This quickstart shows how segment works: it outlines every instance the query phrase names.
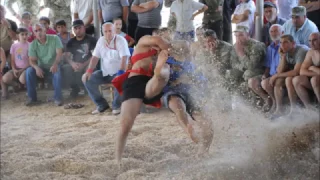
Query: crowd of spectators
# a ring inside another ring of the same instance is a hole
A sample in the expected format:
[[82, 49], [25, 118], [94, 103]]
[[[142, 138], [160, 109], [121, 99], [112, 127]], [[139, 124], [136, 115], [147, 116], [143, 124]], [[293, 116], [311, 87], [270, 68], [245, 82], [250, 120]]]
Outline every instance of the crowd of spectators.
[[[161, 36], [168, 41], [185, 40], [191, 43], [191, 55], [195, 60], [201, 53], [205, 63], [217, 69], [229, 90], [236, 86], [243, 87], [259, 96], [264, 101], [263, 111], [271, 113], [270, 118], [274, 119], [285, 114], [283, 104], [285, 95], [288, 95], [291, 108], [289, 115], [294, 114], [299, 98], [305, 107], [310, 109], [314, 108], [312, 99], [320, 100], [320, 46], [319, 19], [315, 18], [314, 12], [319, 12], [320, 6], [312, 1], [294, 0], [283, 3], [285, 1], [265, 1], [263, 6], [265, 22], [262, 32], [262, 42], [255, 40], [255, 27], [256, 8], [254, 0], [202, 0], [198, 1], [190, 0], [98, 0], [98, 15], [101, 25], [101, 36], [98, 40], [93, 36], [95, 28], [93, 24], [93, 0], [79, 0], [74, 2], [74, 8], [72, 14], [73, 22], [69, 25], [64, 19], [53, 22], [47, 17], [40, 17], [37, 22], [33, 23], [34, 15], [29, 12], [23, 12], [19, 17], [20, 22], [15, 22], [5, 18], [6, 10], [4, 6], [0, 7], [1, 23], [0, 27], [1, 33], [1, 77], [2, 100], [9, 98], [8, 86], [26, 88], [28, 97], [26, 105], [30, 106], [40, 103], [37, 94], [38, 83], [52, 81], [54, 92], [53, 97], [48, 99], [58, 106], [63, 104], [62, 88], [64, 84], [71, 89], [70, 96], [75, 99], [83, 88], [98, 107], [91, 113], [98, 114], [111, 108], [99, 90], [99, 85], [110, 83], [115, 77], [124, 73], [130, 58], [134, 46], [144, 35], [152, 35]], [[170, 9], [171, 18], [175, 19], [175, 28], [161, 28], [161, 12], [164, 2]], [[112, 105], [113, 114], [120, 114], [121, 98], [119, 93], [115, 90]], [[204, 12], [202, 26], [195, 30], [193, 23], [194, 17]], [[235, 36], [235, 43], [231, 45], [231, 22], [237, 25], [233, 32]]]

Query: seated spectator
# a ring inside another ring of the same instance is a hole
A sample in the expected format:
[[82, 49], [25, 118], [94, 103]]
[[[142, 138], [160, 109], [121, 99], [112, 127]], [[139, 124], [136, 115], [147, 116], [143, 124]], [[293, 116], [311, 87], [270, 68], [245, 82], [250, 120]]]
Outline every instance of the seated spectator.
[[63, 20], [58, 20], [55, 24], [56, 29], [58, 33], [59, 34], [57, 34], [61, 41], [64, 47], [64, 51], [66, 50], [66, 46], [69, 40], [75, 36], [71, 33], [67, 31], [67, 26], [65, 21]]
[[4, 49], [1, 47], [0, 48], [0, 59], [1, 63], [0, 68], [0, 81], [2, 81], [2, 75], [6, 73], [8, 70], [6, 67], [6, 61], [7, 63], [6, 56]]
[[243, 82], [247, 82], [250, 78], [258, 75], [263, 74], [264, 70], [263, 68], [266, 50], [264, 43], [255, 40], [249, 37], [249, 28], [245, 26], [237, 26], [235, 31], [234, 31], [236, 39], [236, 43], [234, 45], [234, 50], [231, 55], [231, 68], [233, 69], [227, 71], [226, 76], [232, 80], [234, 80], [239, 83]]
[[205, 47], [205, 43], [204, 34], [206, 30], [206, 29], [201, 26], [199, 26], [196, 30], [195, 34], [196, 34], [197, 41], [193, 42], [190, 46], [191, 50], [191, 55], [194, 59], [196, 57], [199, 52], [199, 50], [203, 50]]
[[[308, 92], [308, 89], [313, 90], [319, 103], [320, 103], [320, 34], [318, 33], [312, 33], [309, 38], [309, 41], [311, 48], [307, 53], [307, 54], [303, 63], [302, 64], [300, 71], [300, 76], [297, 76], [293, 78], [293, 85], [296, 92], [298, 96], [301, 100], [306, 108], [310, 109], [314, 109], [311, 104]], [[293, 97], [293, 100], [292, 105], [295, 105], [295, 97]]]
[[153, 30], [158, 29], [161, 25], [161, 11], [163, 3], [163, 0], [148, 1], [142, 0], [134, 0], [133, 5], [132, 3], [131, 10], [132, 12], [137, 13], [138, 17], [138, 22], [135, 35], [135, 40], [137, 44], [139, 40], [142, 36], [148, 35], [152, 35]]
[[75, 20], [80, 19], [83, 21], [86, 28], [86, 34], [92, 35], [94, 34], [93, 17], [93, 10], [92, 12], [93, 6], [93, 0], [76, 0], [78, 1], [74, 1], [73, 14], [73, 19]]
[[250, 37], [253, 37], [254, 33], [254, 16], [256, 9], [254, 2], [251, 0], [240, 0], [241, 2], [236, 8], [233, 15], [232, 19], [232, 23], [234, 23], [238, 26], [245, 26], [249, 28], [249, 33]]
[[115, 28], [115, 32], [118, 36], [119, 35], [123, 37], [127, 40], [129, 47], [133, 47], [134, 43], [135, 45], [135, 40], [130, 36], [124, 32], [122, 32], [122, 19], [120, 18], [115, 18], [114, 20], [113, 18], [113, 23], [116, 29]]
[[204, 33], [204, 39], [206, 50], [210, 53], [210, 57], [211, 57], [209, 62], [205, 62], [209, 65], [209, 64], [215, 66], [215, 68], [220, 72], [218, 73], [224, 77], [225, 77], [226, 70], [231, 68], [230, 67], [230, 63], [231, 53], [233, 51], [233, 47], [232, 45], [228, 43], [218, 39], [215, 32], [212, 30], [206, 30]]
[[268, 46], [272, 43], [273, 43], [270, 38], [269, 30], [272, 25], [275, 24], [283, 25], [286, 21], [286, 20], [279, 17], [278, 17], [277, 13], [277, 9], [276, 5], [271, 2], [265, 2], [264, 5], [264, 17], [266, 18], [267, 22], [264, 26], [263, 29], [262, 38], [262, 42], [263, 42]]
[[[195, 32], [194, 31], [193, 21], [196, 16], [204, 12], [208, 9], [208, 7], [202, 3], [197, 2], [192, 0], [177, 0], [172, 3], [170, 10], [172, 14], [176, 18], [177, 22], [176, 26], [174, 39], [177, 40], [181, 40], [194, 41]], [[189, 8], [184, 8], [187, 7]]]
[[274, 113], [270, 118], [273, 119], [277, 118], [283, 114], [283, 107], [282, 103], [283, 99], [283, 91], [285, 86], [288, 91], [289, 98], [292, 98], [293, 93], [294, 89], [292, 85], [292, 77], [299, 75], [301, 65], [307, 53], [308, 47], [304, 45], [300, 45], [296, 44], [292, 35], [285, 34], [281, 36], [280, 43], [280, 48], [279, 52], [280, 56], [280, 60], [279, 64], [277, 68], [277, 73], [272, 76], [269, 80], [269, 85], [274, 87], [274, 91], [276, 104], [276, 109]]
[[116, 18], [118, 18], [123, 22], [121, 22], [123, 25], [121, 31], [125, 33], [127, 33], [128, 18], [129, 10], [129, 1], [127, 0], [98, 0], [98, 14], [100, 22], [102, 25], [107, 22], [114, 22], [112, 21]]
[[28, 34], [28, 30], [25, 28], [18, 28], [17, 33], [18, 33], [19, 41], [11, 46], [10, 52], [11, 56], [11, 64], [12, 70], [11, 70], [5, 74], [2, 78], [1, 84], [2, 90], [2, 98], [7, 99], [8, 95], [8, 92], [7, 85], [11, 84], [17, 80], [22, 84], [25, 84], [25, 71], [29, 66], [29, 59], [28, 54], [29, 44], [27, 41]]
[[59, 64], [62, 56], [63, 46], [58, 36], [54, 35], [46, 35], [46, 28], [41, 24], [35, 24], [33, 27], [33, 31], [35, 34], [36, 38], [30, 45], [28, 54], [29, 56], [29, 62], [31, 66], [26, 71], [26, 80], [28, 96], [28, 99], [25, 106], [31, 106], [36, 104], [40, 102], [37, 98], [36, 88], [37, 86], [37, 77], [43, 79], [48, 80], [51, 76], [54, 89], [54, 96], [53, 98], [54, 102], [57, 106], [61, 106], [62, 104], [61, 79], [60, 66]]
[[315, 32], [319, 32], [316, 25], [306, 17], [306, 11], [305, 7], [301, 6], [297, 6], [292, 9], [292, 19], [287, 21], [283, 26], [284, 28], [284, 34], [289, 34], [293, 36], [296, 44], [300, 44], [304, 45], [309, 46], [307, 37], [309, 37], [311, 33]]
[[275, 99], [273, 89], [274, 88], [269, 85], [269, 79], [277, 72], [277, 68], [279, 63], [279, 56], [280, 38], [283, 34], [283, 30], [282, 26], [278, 24], [275, 24], [270, 27], [269, 31], [272, 42], [267, 48], [267, 50], [264, 67], [265, 65], [265, 71], [262, 76], [254, 77], [249, 79], [248, 84], [249, 88], [263, 99], [264, 103], [262, 110], [265, 112], [269, 111], [273, 112], [275, 109]]
[[[121, 36], [115, 34], [115, 29], [113, 24], [108, 22], [103, 25], [104, 36], [99, 39], [93, 52], [93, 55], [90, 61], [89, 66], [85, 74], [83, 75], [82, 80], [86, 88], [91, 99], [93, 100], [97, 107], [91, 114], [97, 114], [105, 111], [110, 108], [107, 102], [99, 91], [98, 85], [110, 83], [117, 76], [123, 74], [126, 67], [126, 63], [127, 59], [130, 55], [127, 41]], [[120, 109], [121, 105], [120, 100], [120, 96], [117, 90], [115, 88], [114, 93], [114, 99], [112, 103], [112, 113], [115, 115], [120, 114]], [[101, 58], [101, 70], [97, 70], [93, 73], [94, 69], [98, 63]]]
[[287, 20], [291, 19], [292, 16], [291, 11], [294, 7], [298, 6], [298, 1], [300, 0], [277, 0], [277, 4], [279, 11], [279, 17], [284, 19]]
[[300, 6], [304, 6], [307, 10], [307, 18], [316, 24], [316, 25], [319, 31], [320, 29], [320, 17], [319, 19], [320, 11], [320, 4], [319, 0], [299, 0], [299, 4]]
[[5, 18], [6, 12], [4, 6], [0, 5], [0, 43], [1, 41], [0, 46], [5, 52], [7, 58], [9, 55], [10, 50], [12, 43], [13, 45], [13, 41], [17, 39], [16, 36], [17, 24], [14, 22], [10, 20]]
[[86, 34], [85, 30], [86, 31], [83, 20], [75, 20], [73, 23], [73, 31], [76, 36], [68, 41], [66, 47], [66, 51], [65, 56], [68, 64], [63, 65], [63, 74], [66, 80], [66, 84], [71, 86], [71, 91], [70, 96], [73, 98], [77, 97], [80, 91], [80, 86], [83, 86], [81, 79], [82, 76], [85, 72], [89, 64], [92, 53], [96, 45], [97, 40], [91, 36]]

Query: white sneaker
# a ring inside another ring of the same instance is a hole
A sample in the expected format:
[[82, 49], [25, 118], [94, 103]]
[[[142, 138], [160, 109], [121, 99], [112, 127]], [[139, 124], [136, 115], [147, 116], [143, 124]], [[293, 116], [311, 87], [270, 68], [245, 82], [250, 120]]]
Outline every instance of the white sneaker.
[[121, 112], [120, 109], [114, 109], [113, 111], [112, 109], [112, 114], [115, 115], [121, 114], [119, 113]]

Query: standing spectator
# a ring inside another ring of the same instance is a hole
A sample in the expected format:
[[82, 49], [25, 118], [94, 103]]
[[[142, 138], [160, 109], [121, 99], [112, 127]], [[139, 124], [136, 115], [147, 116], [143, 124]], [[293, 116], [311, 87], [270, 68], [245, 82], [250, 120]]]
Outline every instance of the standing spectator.
[[269, 111], [273, 112], [275, 110], [276, 106], [273, 88], [269, 85], [269, 81], [270, 77], [271, 77], [277, 73], [277, 69], [279, 62], [279, 58], [280, 38], [283, 34], [283, 30], [282, 26], [278, 24], [274, 24], [269, 28], [270, 36], [272, 42], [267, 48], [267, 49], [264, 67], [265, 65], [265, 71], [262, 76], [254, 77], [249, 79], [248, 83], [249, 85], [250, 90], [251, 89], [258, 95], [262, 98], [264, 102], [263, 111], [265, 112]]
[[239, 0], [224, 0], [223, 9], [223, 37], [223, 41], [233, 44], [232, 39], [232, 31], [231, 16], [234, 12], [239, 2]]
[[[104, 36], [99, 39], [95, 48], [88, 68], [85, 74], [83, 75], [82, 80], [86, 88], [91, 99], [93, 100], [97, 107], [91, 114], [97, 114], [105, 111], [110, 108], [107, 102], [103, 97], [99, 91], [98, 85], [109, 83], [117, 76], [123, 74], [126, 66], [127, 59], [130, 55], [127, 42], [124, 38], [120, 36], [115, 34], [115, 29], [113, 24], [108, 22], [103, 25]], [[120, 109], [121, 105], [120, 100], [120, 96], [117, 90], [115, 88], [114, 93], [114, 99], [112, 103], [113, 115], [120, 114]], [[93, 71], [99, 61], [101, 58], [101, 70]]]
[[75, 1], [74, 2], [73, 15], [73, 19], [75, 20], [79, 19], [83, 21], [86, 28], [86, 33], [90, 35], [93, 35], [94, 33], [93, 19], [93, 10], [92, 12], [93, 6], [93, 0], [77, 0]]
[[292, 35], [282, 35], [280, 41], [280, 48], [279, 52], [280, 56], [280, 60], [279, 65], [277, 69], [277, 73], [272, 76], [269, 81], [270, 86], [274, 87], [274, 91], [276, 103], [276, 109], [274, 113], [270, 118], [275, 119], [282, 116], [283, 110], [283, 104], [282, 106], [283, 98], [283, 91], [285, 86], [287, 88], [288, 94], [291, 102], [294, 89], [292, 83], [292, 77], [299, 75], [301, 65], [308, 51], [308, 47], [304, 45], [299, 45], [295, 44], [294, 39]]
[[[132, 37], [135, 37], [135, 33], [137, 26], [138, 22], [138, 18], [137, 14], [131, 11], [131, 8], [129, 8], [128, 23], [128, 35]], [[132, 4], [134, 0], [129, 0], [129, 6], [131, 7]]]
[[176, 40], [183, 40], [194, 41], [195, 32], [194, 31], [193, 21], [195, 17], [203, 12], [205, 12], [208, 8], [207, 6], [201, 3], [193, 1], [194, 0], [177, 0], [172, 3], [170, 11], [171, 11], [172, 15], [176, 17], [177, 23], [176, 30], [174, 38]]
[[16, 23], [10, 20], [5, 18], [6, 12], [4, 6], [0, 5], [0, 41], [1, 49], [2, 47], [6, 54], [6, 57], [8, 57], [11, 46], [13, 43], [13, 41], [17, 39], [16, 36], [17, 27]]
[[232, 18], [232, 22], [236, 24], [238, 26], [245, 26], [249, 28], [249, 33], [250, 37], [253, 37], [254, 33], [254, 16], [256, 9], [254, 2], [251, 0], [240, 0], [241, 2], [236, 8]]
[[75, 20], [73, 23], [73, 30], [75, 34], [75, 37], [70, 39], [67, 44], [65, 56], [68, 64], [64, 65], [63, 68], [64, 77], [66, 78], [66, 84], [70, 86], [72, 90], [70, 96], [74, 98], [77, 97], [80, 90], [80, 86], [82, 86], [81, 78], [85, 71], [89, 63], [92, 56], [92, 52], [96, 45], [97, 40], [93, 37], [86, 34], [85, 29], [84, 22], [81, 20]]
[[31, 13], [27, 12], [24, 12], [21, 16], [21, 23], [20, 27], [28, 29], [28, 42], [32, 43], [30, 42], [32, 42], [34, 38], [33, 35], [32, 26], [31, 17]]
[[27, 41], [28, 34], [28, 30], [25, 28], [18, 28], [17, 33], [18, 33], [19, 41], [11, 46], [10, 52], [11, 56], [11, 64], [12, 70], [11, 70], [5, 74], [4, 75], [1, 82], [2, 92], [2, 98], [6, 99], [8, 96], [8, 92], [7, 85], [12, 84], [15, 80], [19, 80], [21, 84], [25, 84], [25, 71], [29, 66], [29, 59], [28, 54], [29, 44]]
[[302, 6], [297, 6], [292, 9], [292, 19], [287, 21], [283, 26], [284, 28], [284, 34], [289, 34], [293, 36], [295, 40], [295, 43], [304, 45], [309, 46], [308, 38], [306, 37], [309, 37], [311, 33], [315, 32], [319, 32], [317, 26], [311, 21], [306, 17], [306, 8]]
[[291, 11], [294, 7], [298, 6], [298, 1], [300, 0], [277, 0], [277, 6], [279, 9], [279, 17], [284, 19], [287, 20], [291, 19]]
[[[35, 0], [7, 0], [7, 7], [10, 13], [14, 16], [21, 22], [21, 17], [20, 15], [25, 12], [30, 12], [31, 14], [31, 19], [32, 23], [33, 23], [37, 21], [37, 15], [39, 14], [40, 6], [40, 5], [39, 1]], [[16, 12], [13, 8], [13, 4], [16, 3], [17, 3], [18, 7], [18, 12]]]
[[101, 24], [103, 24], [106, 22], [111, 22], [116, 18], [121, 18], [122, 20], [123, 25], [121, 30], [126, 33], [127, 33], [128, 16], [129, 8], [129, 4], [128, 0], [99, 0], [98, 3], [98, 13]]
[[213, 30], [216, 34], [218, 39], [221, 40], [222, 40], [222, 36], [223, 18], [223, 8], [224, 0], [199, 0], [199, 2], [204, 4], [208, 7], [206, 13], [204, 13], [203, 20], [203, 25], [202, 25], [204, 28]]
[[51, 28], [50, 27], [50, 19], [47, 17], [42, 17], [39, 19], [39, 23], [43, 25], [45, 27], [46, 33], [47, 34], [55, 35], [57, 34], [55, 30]]
[[262, 38], [262, 42], [263, 42], [267, 45], [265, 46], [269, 46], [272, 42], [270, 38], [270, 35], [269, 30], [272, 25], [275, 24], [283, 25], [285, 22], [285, 20], [279, 17], [278, 18], [277, 12], [277, 8], [275, 4], [267, 1], [267, 2], [264, 3], [264, 17], [266, 18], [267, 22], [264, 26], [263, 29]]
[[[306, 57], [303, 63], [302, 64], [300, 71], [300, 76], [298, 76], [294, 77], [292, 82], [294, 86], [294, 88], [298, 96], [301, 100], [306, 108], [311, 109], [313, 109], [310, 100], [308, 92], [308, 89], [313, 90], [316, 96], [318, 103], [320, 103], [320, 33], [312, 33], [309, 38], [311, 48], [307, 53]], [[294, 97], [293, 95], [293, 106], [296, 102], [295, 95]]]
[[128, 44], [129, 47], [133, 47], [133, 46], [135, 42], [135, 40], [130, 36], [122, 31], [121, 30], [123, 25], [122, 24], [122, 19], [118, 18], [115, 18], [113, 21], [113, 23], [115, 27], [115, 32], [116, 34], [121, 36], [125, 38], [127, 40]]
[[148, 0], [134, 0], [134, 1], [131, 7], [131, 11], [134, 12], [138, 14], [138, 23], [135, 35], [135, 40], [137, 44], [139, 40], [142, 36], [147, 35], [152, 35], [153, 30], [154, 30], [160, 27], [161, 23], [161, 11], [163, 3], [163, 0], [156, 0], [152, 1]]
[[57, 30], [58, 34], [57, 34], [60, 39], [62, 43], [64, 48], [64, 53], [66, 49], [66, 46], [69, 40], [75, 36], [71, 33], [67, 31], [67, 26], [65, 21], [63, 20], [58, 20], [55, 24], [55, 26]]
[[62, 56], [63, 46], [58, 36], [54, 35], [46, 35], [46, 29], [43, 25], [39, 24], [34, 24], [33, 28], [36, 38], [30, 45], [29, 51], [28, 56], [29, 54], [29, 61], [31, 66], [26, 71], [26, 80], [28, 96], [28, 99], [25, 106], [31, 106], [37, 104], [38, 102], [36, 90], [37, 84], [37, 77], [47, 79], [51, 76], [54, 89], [54, 102], [57, 106], [61, 106], [62, 104], [61, 80], [61, 76], [59, 64]]
[[320, 17], [319, 19], [320, 13], [320, 4], [319, 0], [299, 0], [299, 5], [304, 6], [307, 10], [307, 18], [316, 24], [316, 25], [319, 31], [320, 29]]

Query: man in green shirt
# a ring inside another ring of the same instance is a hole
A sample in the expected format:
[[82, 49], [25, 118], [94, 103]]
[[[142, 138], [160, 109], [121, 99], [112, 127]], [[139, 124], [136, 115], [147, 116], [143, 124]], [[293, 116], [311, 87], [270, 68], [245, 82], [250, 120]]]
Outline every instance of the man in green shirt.
[[62, 56], [63, 46], [58, 36], [54, 35], [46, 35], [45, 27], [40, 24], [34, 24], [33, 28], [36, 38], [30, 45], [28, 54], [31, 67], [26, 70], [26, 80], [28, 96], [28, 101], [26, 102], [26, 106], [30, 106], [38, 103], [36, 90], [37, 82], [37, 78], [43, 78], [47, 79], [51, 77], [52, 79], [54, 90], [54, 96], [53, 98], [56, 105], [61, 106], [62, 104], [61, 80], [61, 76], [59, 64]]
[[217, 38], [220, 40], [222, 40], [222, 34], [223, 16], [222, 11], [223, 13], [223, 8], [224, 0], [199, 0], [199, 2], [205, 4], [207, 7], [208, 5], [208, 10], [204, 13], [203, 20], [203, 27], [207, 29], [210, 29], [216, 32]]

